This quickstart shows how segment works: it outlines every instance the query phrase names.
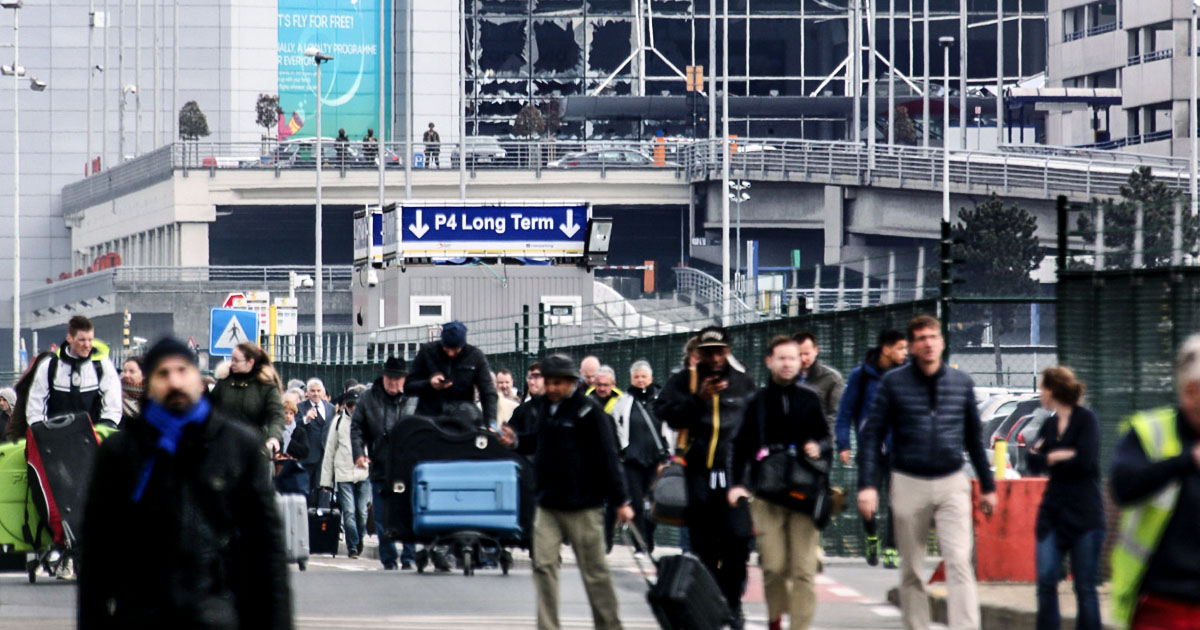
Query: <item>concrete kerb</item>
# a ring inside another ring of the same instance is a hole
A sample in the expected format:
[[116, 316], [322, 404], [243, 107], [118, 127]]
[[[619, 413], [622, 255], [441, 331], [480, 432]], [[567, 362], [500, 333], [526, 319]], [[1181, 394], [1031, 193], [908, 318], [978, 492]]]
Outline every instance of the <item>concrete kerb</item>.
[[[979, 584], [981, 630], [1034, 630], [1036, 626], [1037, 608], [1036, 585], [1023, 584]], [[931, 613], [931, 618], [934, 622], [947, 624], [947, 587], [943, 584], [926, 586]], [[1059, 591], [1060, 611], [1062, 619], [1061, 630], [1075, 630], [1075, 601], [1070, 582], [1062, 582]], [[1108, 630], [1120, 630], [1108, 618], [1109, 600], [1106, 586], [1100, 588], [1101, 613], [1104, 620], [1103, 629]], [[899, 608], [899, 587], [894, 587], [888, 591], [888, 601]]]

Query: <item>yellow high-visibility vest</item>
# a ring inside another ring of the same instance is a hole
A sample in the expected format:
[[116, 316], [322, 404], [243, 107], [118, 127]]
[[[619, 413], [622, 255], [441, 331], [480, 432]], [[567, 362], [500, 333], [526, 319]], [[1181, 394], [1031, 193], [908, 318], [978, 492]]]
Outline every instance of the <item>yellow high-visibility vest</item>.
[[[1177, 480], [1168, 484], [1158, 492], [1136, 505], [1123, 509], [1121, 515], [1120, 536], [1111, 556], [1113, 613], [1121, 627], [1128, 629], [1131, 625], [1143, 579], [1151, 557], [1158, 546], [1176, 507], [1181, 489], [1181, 482]], [[1167, 407], [1135, 414], [1129, 422], [1150, 462], [1157, 462], [1182, 454], [1182, 444], [1178, 434], [1176, 409]]]

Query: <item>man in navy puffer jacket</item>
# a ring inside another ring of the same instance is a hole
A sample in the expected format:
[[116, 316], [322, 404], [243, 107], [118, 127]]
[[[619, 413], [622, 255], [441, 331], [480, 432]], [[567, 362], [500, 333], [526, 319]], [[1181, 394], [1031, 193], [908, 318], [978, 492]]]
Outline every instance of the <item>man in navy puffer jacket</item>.
[[981, 485], [983, 513], [990, 514], [997, 502], [995, 488], [984, 449], [972, 381], [968, 374], [942, 364], [945, 342], [939, 320], [923, 314], [910, 321], [907, 332], [913, 362], [888, 373], [881, 381], [859, 441], [859, 509], [865, 519], [873, 517], [878, 501], [876, 482], [881, 459], [880, 444], [891, 433], [891, 509], [901, 560], [900, 600], [906, 629], [929, 629], [930, 611], [921, 573], [925, 558], [926, 540], [931, 523], [935, 524], [945, 563], [948, 588], [948, 624], [951, 630], [978, 629], [981, 621], [973, 565], [973, 535], [971, 483], [963, 469], [963, 452], [967, 453]]

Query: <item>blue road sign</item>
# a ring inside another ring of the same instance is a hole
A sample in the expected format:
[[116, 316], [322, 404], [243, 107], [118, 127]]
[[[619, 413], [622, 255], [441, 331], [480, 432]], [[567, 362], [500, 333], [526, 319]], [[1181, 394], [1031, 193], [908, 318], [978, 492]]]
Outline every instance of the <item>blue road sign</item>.
[[213, 355], [226, 356], [231, 355], [233, 348], [241, 343], [247, 342], [258, 343], [258, 313], [250, 310], [227, 308], [212, 308], [210, 318], [209, 354]]
[[403, 205], [398, 214], [398, 227], [400, 246], [405, 255], [465, 255], [491, 253], [522, 255], [582, 255], [589, 212], [587, 204], [508, 205], [428, 204]]

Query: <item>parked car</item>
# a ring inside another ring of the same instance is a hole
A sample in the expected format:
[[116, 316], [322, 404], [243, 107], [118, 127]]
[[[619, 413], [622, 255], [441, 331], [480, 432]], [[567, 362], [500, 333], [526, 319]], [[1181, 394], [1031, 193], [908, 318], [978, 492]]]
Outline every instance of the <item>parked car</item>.
[[1017, 403], [1007, 415], [994, 415], [989, 419], [985, 421], [981, 433], [988, 445], [992, 444], [997, 436], [1002, 435], [1006, 437], [1013, 424], [1023, 417], [1030, 414], [1040, 407], [1040, 399], [1036, 396], [1026, 396], [1017, 402]]
[[[469, 166], [477, 164], [497, 164], [505, 161], [508, 153], [496, 138], [483, 136], [466, 137], [465, 144], [466, 164]], [[458, 143], [442, 143], [442, 150], [449, 150], [451, 167], [458, 168], [459, 162], [460, 147]], [[428, 156], [426, 159], [428, 167]]]
[[1033, 446], [1041, 429], [1047, 420], [1053, 417], [1052, 412], [1043, 408], [1039, 408], [1021, 424], [1017, 428], [1008, 447], [1013, 466], [1024, 476], [1044, 475], [1047, 471], [1031, 467], [1028, 460], [1029, 449]]
[[[594, 150], [569, 154], [560, 159], [548, 163], [546, 167], [567, 169], [574, 168], [595, 168], [650, 167], [655, 166], [654, 159], [650, 156], [635, 150], [609, 148], [611, 149]], [[675, 163], [667, 162], [660, 166], [669, 167], [677, 167]]]
[[1008, 394], [1001, 394], [990, 397], [979, 404], [979, 412], [980, 418], [984, 425], [998, 417], [1007, 417], [1016, 407], [1019, 402], [1030, 397], [1026, 395]]
[[[283, 168], [313, 168], [315, 163], [316, 140], [312, 138], [303, 138], [281, 142], [275, 150], [270, 164]], [[322, 138], [322, 163], [325, 168], [359, 168], [378, 167], [374, 160], [366, 160], [360, 153], [361, 145], [348, 143], [340, 146], [333, 138]]]

